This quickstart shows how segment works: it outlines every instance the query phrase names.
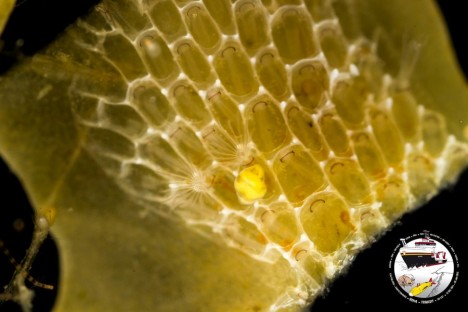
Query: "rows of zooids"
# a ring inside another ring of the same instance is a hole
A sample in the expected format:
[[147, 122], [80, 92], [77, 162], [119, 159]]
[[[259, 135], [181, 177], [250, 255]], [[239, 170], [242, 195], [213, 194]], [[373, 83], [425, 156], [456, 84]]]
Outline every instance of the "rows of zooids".
[[466, 161], [467, 148], [449, 134], [442, 114], [425, 108], [417, 102], [408, 83], [417, 53], [416, 44], [409, 43], [398, 77], [391, 77], [376, 53], [376, 44], [362, 35], [345, 1], [259, 1], [255, 0], [223, 1], [125, 1], [126, 9], [117, 13], [112, 1], [104, 1], [71, 32], [79, 48], [80, 58], [94, 58], [93, 65], [104, 73], [101, 83], [77, 78], [70, 91], [75, 115], [79, 125], [87, 132], [86, 148], [122, 188], [141, 201], [147, 210], [179, 216], [192, 228], [211, 238], [228, 244], [262, 261], [275, 261], [282, 257], [303, 274], [299, 274], [314, 291], [344, 266], [355, 251], [410, 207], [434, 194], [438, 186], [453, 178]]

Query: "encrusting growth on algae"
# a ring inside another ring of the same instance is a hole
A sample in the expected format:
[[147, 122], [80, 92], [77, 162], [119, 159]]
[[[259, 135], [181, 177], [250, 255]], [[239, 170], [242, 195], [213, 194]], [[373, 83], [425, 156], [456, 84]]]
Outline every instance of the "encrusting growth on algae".
[[468, 146], [449, 131], [445, 114], [425, 106], [412, 91], [411, 78], [421, 45], [412, 41], [404, 43], [399, 72], [391, 74], [377, 53], [377, 43], [360, 32], [358, 23], [346, 7], [349, 1], [313, 0], [275, 0], [133, 1], [119, 1], [126, 9], [117, 11], [113, 1], [105, 1], [79, 22], [72, 35], [76, 45], [99, 60], [120, 83], [108, 84], [104, 78], [98, 90], [95, 83], [76, 78], [69, 91], [75, 120], [87, 138], [83, 146], [122, 189], [139, 200], [149, 213], [155, 212], [166, 217], [180, 218], [193, 230], [209, 239], [236, 249], [261, 262], [273, 263], [281, 259], [286, 260], [299, 281], [269, 307], [270, 311], [289, 311], [312, 301], [330, 279], [342, 270], [357, 252], [404, 213], [426, 201], [441, 187], [453, 181], [467, 162]]
[[121, 98], [110, 101], [84, 86], [74, 87], [76, 118], [91, 132], [87, 148], [119, 182], [121, 186], [148, 200], [166, 204], [169, 210], [209, 237], [224, 241], [261, 261], [274, 261], [283, 256], [309, 286], [311, 294], [318, 292], [326, 279], [335, 275], [355, 252], [407, 210], [428, 199], [460, 169], [450, 166], [457, 162], [450, 151], [467, 148], [448, 133], [443, 115], [425, 108], [414, 96], [409, 83], [419, 47], [414, 41], [403, 56], [399, 75], [393, 77], [386, 73], [372, 40], [361, 35], [354, 38], [346, 38], [332, 1], [266, 1], [247, 0], [233, 1], [168, 1], [128, 2], [128, 11], [116, 14], [104, 1], [90, 17], [79, 24], [88, 36], [77, 40], [84, 47], [92, 50], [117, 69], [128, 88]]

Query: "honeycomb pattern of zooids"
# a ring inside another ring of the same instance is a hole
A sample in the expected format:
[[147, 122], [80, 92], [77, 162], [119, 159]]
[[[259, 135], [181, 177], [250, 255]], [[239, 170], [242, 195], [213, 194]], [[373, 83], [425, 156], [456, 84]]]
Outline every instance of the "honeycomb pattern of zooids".
[[[429, 198], [442, 183], [452, 180], [466, 159], [467, 147], [448, 133], [443, 114], [427, 109], [416, 100], [409, 84], [410, 69], [417, 60], [417, 44], [409, 43], [397, 77], [390, 76], [376, 54], [376, 45], [360, 33], [344, 1], [318, 0], [207, 0], [199, 1], [177, 0], [122, 1], [126, 9], [115, 10], [113, 1], [104, 1], [86, 19], [79, 21], [79, 28], [74, 39], [81, 48], [96, 57], [121, 84], [100, 82], [75, 82], [70, 91], [76, 120], [87, 134], [86, 148], [121, 187], [143, 203], [147, 210], [181, 218], [194, 230], [262, 261], [273, 261], [283, 256], [298, 273], [299, 286], [286, 296], [298, 295], [304, 289], [310, 295], [318, 292], [327, 280], [339, 272], [359, 249], [408, 209]], [[287, 297], [278, 301], [276, 308], [288, 303]]]

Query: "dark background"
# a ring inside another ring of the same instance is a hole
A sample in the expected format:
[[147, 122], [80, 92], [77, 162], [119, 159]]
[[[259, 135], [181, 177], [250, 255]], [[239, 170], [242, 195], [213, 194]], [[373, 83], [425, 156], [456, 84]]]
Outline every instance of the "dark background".
[[[370, 248], [360, 253], [352, 264], [347, 273], [335, 280], [322, 297], [315, 301], [312, 311], [317, 312], [341, 309], [352, 310], [379, 310], [383, 308], [399, 310], [426, 311], [449, 311], [457, 306], [466, 306], [463, 296], [467, 294], [467, 235], [465, 231], [468, 221], [462, 217], [462, 211], [468, 208], [468, 172], [464, 173], [457, 185], [442, 192], [421, 209], [404, 216], [397, 225]], [[454, 289], [445, 299], [430, 305], [419, 305], [408, 302], [394, 290], [388, 275], [388, 264], [390, 256], [399, 239], [424, 230], [428, 230], [446, 239], [456, 251], [460, 265], [460, 277]], [[72, 1], [48, 0], [20, 0], [0, 41], [0, 72], [6, 70], [22, 55], [31, 55], [52, 41], [62, 30], [90, 8], [97, 0], [76, 0]], [[20, 183], [0, 158], [0, 239], [15, 259], [21, 260], [28, 246], [33, 229], [32, 210]], [[464, 30], [468, 29], [467, 21], [460, 2], [440, 0], [439, 4], [445, 16], [460, 63], [466, 75], [468, 71], [468, 44]], [[43, 245], [30, 274], [38, 281], [60, 287], [58, 283], [58, 253], [52, 238], [48, 238]], [[50, 311], [55, 299], [55, 291], [35, 288], [34, 311]], [[0, 251], [0, 285], [6, 285], [11, 277], [14, 267], [1, 249]], [[0, 311], [20, 311], [17, 305], [10, 302], [0, 304]], [[23, 44], [18, 44], [18, 39], [23, 39]]]

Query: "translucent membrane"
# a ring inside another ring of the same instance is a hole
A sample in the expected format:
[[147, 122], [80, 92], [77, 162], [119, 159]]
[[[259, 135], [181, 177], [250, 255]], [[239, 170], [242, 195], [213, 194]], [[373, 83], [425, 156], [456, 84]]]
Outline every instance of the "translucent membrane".
[[159, 136], [155, 136], [148, 139], [147, 141], [140, 145], [139, 152], [140, 157], [156, 165], [165, 172], [173, 175], [185, 177], [189, 176], [191, 171], [188, 165], [180, 156], [174, 149], [166, 140]]
[[221, 35], [213, 20], [204, 6], [201, 3], [195, 2], [184, 8], [184, 16], [187, 27], [193, 37], [198, 44], [207, 52], [212, 52], [220, 44]]
[[320, 127], [323, 134], [328, 144], [333, 151], [337, 155], [348, 155], [350, 152], [350, 146], [349, 139], [346, 132], [346, 129], [341, 121], [338, 117], [333, 111], [329, 111], [319, 118], [319, 123]]
[[327, 59], [328, 64], [333, 68], [342, 68], [345, 64], [348, 50], [346, 41], [342, 33], [340, 28], [338, 24], [332, 23], [323, 23], [320, 27], [318, 31], [319, 39], [321, 48]]
[[111, 60], [118, 67], [120, 71], [127, 80], [133, 80], [137, 78], [146, 74], [146, 71], [141, 61], [138, 57], [135, 47], [123, 36], [119, 34], [106, 36], [103, 46], [105, 56]]
[[236, 164], [238, 157], [238, 148], [235, 141], [221, 128], [217, 126], [212, 126], [205, 129], [202, 134], [202, 139], [211, 155], [218, 161], [227, 165], [232, 164]]
[[329, 86], [329, 77], [324, 65], [318, 61], [308, 61], [306, 62], [301, 62], [294, 67], [292, 74], [292, 90], [297, 100], [303, 107], [313, 111], [320, 106], [324, 104], [325, 100], [325, 94], [328, 90]]
[[363, 125], [365, 113], [364, 115], [365, 98], [366, 94], [363, 94], [359, 88], [355, 84], [357, 83], [352, 79], [344, 79], [337, 82], [334, 87], [333, 91], [332, 100], [335, 105], [337, 112], [344, 121], [348, 125], [353, 128]]
[[214, 117], [217, 121], [224, 129], [228, 133], [239, 139], [244, 136], [244, 122], [240, 110], [239, 110], [236, 102], [231, 98], [221, 89], [216, 88], [209, 91], [207, 95], [208, 104], [212, 113]]
[[194, 82], [206, 87], [210, 85], [214, 82], [215, 78], [213, 71], [205, 56], [194, 42], [190, 40], [184, 39], [185, 40], [178, 41], [175, 45], [175, 49], [177, 60], [185, 74]]
[[298, 223], [295, 215], [293, 209], [283, 202], [279, 204], [273, 205], [268, 209], [263, 209], [258, 212], [259, 217], [259, 222], [261, 223], [261, 227], [269, 239], [283, 248], [287, 250], [299, 239], [300, 233]]
[[144, 34], [139, 40], [138, 47], [142, 58], [149, 73], [161, 84], [165, 85], [177, 76], [179, 72], [177, 64], [175, 63], [171, 52], [162, 38], [155, 33], [151, 32]]
[[333, 185], [348, 202], [355, 205], [364, 204], [370, 202], [370, 187], [367, 179], [359, 166], [354, 160], [336, 158], [328, 161], [325, 170], [329, 179]]
[[256, 63], [256, 69], [259, 79], [264, 87], [278, 100], [286, 99], [290, 93], [288, 86], [287, 73], [283, 63], [277, 54], [275, 50], [267, 49], [262, 51]]
[[219, 78], [226, 89], [234, 95], [236, 95], [240, 97], [253, 95], [258, 90], [258, 83], [253, 70], [252, 65], [248, 57], [238, 43], [230, 41], [227, 41], [221, 48], [219, 53], [215, 57], [214, 62], [214, 66]]
[[301, 223], [303, 224], [304, 230], [307, 235], [314, 243], [318, 250], [327, 253], [336, 251], [355, 228], [351, 220], [350, 212], [348, 207], [344, 201], [334, 193], [325, 192], [319, 193], [309, 198], [301, 209], [300, 216]]
[[98, 84], [77, 78], [70, 93], [74, 116], [86, 133], [85, 148], [120, 186], [133, 197], [138, 197], [148, 210], [165, 209], [208, 238], [241, 251], [257, 260], [273, 264], [284, 263], [295, 279], [271, 311], [289, 311], [291, 301], [316, 294], [330, 277], [335, 275], [358, 249], [413, 206], [430, 198], [443, 184], [454, 180], [461, 169], [468, 165], [468, 147], [453, 136], [453, 125], [446, 120], [447, 112], [428, 108], [416, 85], [410, 85], [413, 56], [403, 53], [400, 69], [395, 69], [389, 60], [382, 61], [377, 52], [388, 51], [388, 33], [370, 38], [365, 36], [351, 1], [317, 0], [176, 0], [124, 1], [128, 10], [117, 16], [102, 8], [91, 16], [89, 23], [93, 28], [84, 27], [77, 37], [96, 48], [86, 53], [96, 53], [105, 74]]
[[250, 53], [255, 53], [260, 48], [268, 44], [270, 40], [266, 13], [262, 5], [258, 1], [250, 0], [246, 0], [244, 1], [240, 1], [236, 3], [235, 10], [236, 20], [238, 28], [240, 39], [245, 49]]
[[172, 41], [186, 34], [185, 26], [184, 25], [178, 9], [173, 1], [167, 0], [160, 1], [155, 1], [154, 5], [149, 9], [149, 14], [152, 21], [156, 26], [163, 34], [167, 41]]
[[289, 127], [293, 133], [301, 142], [311, 152], [315, 159], [322, 160], [328, 158], [329, 151], [324, 139], [320, 132], [318, 125], [312, 118], [311, 115], [305, 112], [297, 105], [291, 104], [286, 109], [286, 114]]
[[355, 65], [359, 70], [359, 74], [360, 79], [364, 80], [367, 87], [367, 91], [374, 95], [374, 100], [378, 101], [382, 100], [383, 92], [383, 78], [384, 74], [383, 68], [383, 64], [373, 52], [374, 48], [370, 42], [366, 40], [361, 40], [356, 44], [355, 48], [352, 52], [351, 57], [351, 63]]
[[424, 145], [425, 150], [434, 157], [438, 157], [442, 152], [445, 146], [447, 141], [448, 133], [446, 127], [445, 121], [442, 115], [436, 112], [430, 111], [425, 111], [422, 120], [422, 130]]
[[415, 141], [418, 137], [418, 132], [420, 125], [420, 120], [418, 112], [418, 105], [416, 100], [412, 94], [409, 90], [397, 90], [393, 95], [392, 109], [392, 113], [395, 119], [395, 121], [404, 139], [411, 141]]
[[234, 186], [235, 180], [235, 176], [230, 171], [225, 169], [221, 167], [218, 167], [213, 170], [211, 180], [212, 178], [211, 185], [214, 191], [215, 196], [219, 199], [226, 205], [232, 209], [237, 210], [242, 210], [247, 208], [248, 206], [240, 202], [238, 195]]
[[396, 125], [390, 117], [384, 110], [378, 109], [372, 109], [370, 112], [370, 118], [372, 129], [378, 143], [385, 157], [389, 164], [393, 165], [397, 165], [403, 160], [404, 154], [404, 143]]
[[409, 195], [407, 186], [401, 177], [395, 175], [381, 180], [380, 181], [376, 188], [377, 200], [382, 203], [380, 210], [388, 219], [393, 220], [399, 216], [407, 209], [408, 205], [408, 197]]
[[286, 196], [291, 203], [299, 203], [305, 199], [314, 192], [325, 186], [324, 176], [320, 167], [302, 147], [298, 146], [291, 146], [280, 152], [274, 162], [273, 169]]
[[330, 0], [304, 0], [304, 2], [309, 12], [312, 16], [314, 20], [314, 21], [318, 22], [323, 20], [330, 19], [334, 18], [334, 12]]
[[175, 84], [170, 90], [171, 98], [177, 111], [189, 121], [196, 126], [201, 127], [205, 126], [210, 121], [211, 117], [202, 99], [199, 95], [194, 87], [186, 82], [180, 81]]
[[169, 137], [171, 141], [177, 149], [181, 155], [183, 155], [188, 162], [193, 164], [198, 167], [203, 168], [207, 167], [211, 164], [212, 160], [210, 156], [207, 152], [199, 138], [195, 134], [192, 129], [181, 123], [177, 123], [170, 131]]
[[143, 197], [151, 200], [159, 199], [166, 195], [168, 190], [167, 181], [162, 176], [157, 174], [151, 169], [145, 166], [136, 164], [131, 164], [124, 169], [125, 174], [123, 178], [123, 181], [127, 186], [130, 190], [136, 194], [142, 194]]
[[290, 64], [302, 59], [315, 55], [319, 51], [315, 42], [315, 36], [312, 31], [312, 25], [306, 11], [299, 7], [292, 7], [286, 6], [275, 13], [272, 23], [272, 37], [281, 57], [285, 63]]
[[283, 116], [278, 104], [268, 97], [263, 97], [250, 102], [245, 111], [245, 116], [250, 136], [260, 151], [266, 153], [271, 153], [277, 150], [290, 140], [290, 135], [285, 123]]
[[435, 165], [434, 161], [427, 155], [422, 153], [415, 153], [410, 155], [408, 162], [408, 178], [409, 186], [411, 191], [416, 197], [420, 198], [424, 198], [430, 195], [435, 192], [436, 188]]
[[233, 244], [237, 245], [241, 249], [254, 254], [259, 254], [263, 252], [267, 243], [266, 237], [258, 230], [257, 226], [243, 218], [234, 215], [230, 215], [226, 223], [225, 235], [231, 240]]
[[113, 155], [119, 158], [128, 158], [133, 156], [135, 152], [135, 148], [133, 143], [130, 140], [114, 131], [104, 129], [94, 128], [90, 128], [88, 132], [90, 139], [86, 143], [86, 147], [93, 152], [97, 152], [98, 154]]
[[160, 91], [154, 83], [146, 83], [136, 86], [133, 92], [133, 103], [138, 110], [146, 119], [150, 125], [157, 127], [161, 126], [174, 119], [175, 113], [168, 100]]
[[231, 4], [229, 0], [203, 0], [203, 2], [210, 13], [210, 14], [217, 24], [223, 33], [228, 34], [233, 34], [236, 32], [234, 22], [232, 9]]
[[136, 114], [134, 109], [128, 106], [124, 105], [111, 105], [109, 104], [104, 106], [103, 113], [105, 117], [106, 122], [112, 124], [118, 132], [122, 134], [131, 138], [136, 138], [140, 136], [146, 132], [147, 125], [137, 112]]
[[359, 161], [359, 163], [365, 173], [372, 179], [379, 178], [385, 175], [387, 168], [387, 164], [382, 153], [379, 148], [373, 137], [370, 133], [364, 131], [360, 131], [353, 134], [351, 138], [353, 143], [354, 150]]
[[[139, 9], [130, 1], [125, 1], [125, 10], [119, 15], [113, 15], [112, 8], [102, 7], [90, 17], [89, 24], [102, 31], [98, 35], [86, 27], [77, 36], [89, 45], [95, 45], [108, 74], [119, 78], [111, 83], [104, 80], [102, 86], [118, 95], [104, 99], [93, 91], [97, 88], [85, 80], [76, 82], [76, 90], [71, 93], [74, 114], [88, 129], [86, 148], [118, 178], [130, 193], [177, 208], [175, 213], [205, 233], [216, 231], [230, 245], [258, 258], [270, 261], [273, 249], [320, 284], [326, 276], [324, 254], [333, 255], [330, 261], [338, 264], [342, 247], [360, 237], [371, 237], [407, 210], [410, 204], [429, 198], [444, 181], [451, 181], [467, 162], [465, 146], [451, 138], [443, 112], [426, 109], [409, 84], [417, 50], [411, 44], [403, 56], [397, 78], [386, 72], [386, 64], [378, 57], [376, 41], [362, 35], [354, 8], [346, 1], [314, 0], [228, 0], [176, 1], [147, 1]], [[383, 36], [380, 45], [388, 44]]]
[[322, 257], [319, 253], [314, 250], [312, 250], [308, 244], [298, 243], [291, 252], [294, 258], [297, 263], [309, 276], [313, 278], [314, 282], [319, 283], [323, 283], [325, 279], [326, 275], [326, 270], [324, 261], [321, 259]]

